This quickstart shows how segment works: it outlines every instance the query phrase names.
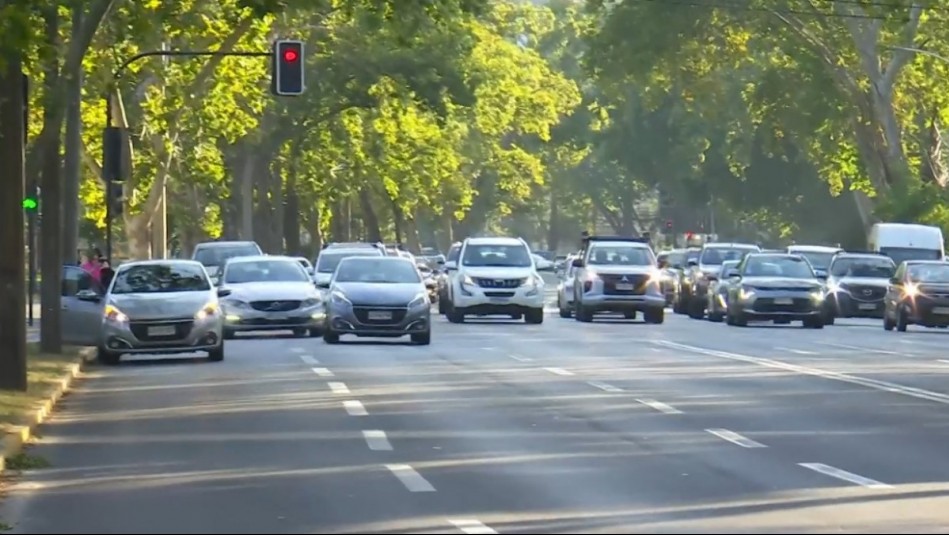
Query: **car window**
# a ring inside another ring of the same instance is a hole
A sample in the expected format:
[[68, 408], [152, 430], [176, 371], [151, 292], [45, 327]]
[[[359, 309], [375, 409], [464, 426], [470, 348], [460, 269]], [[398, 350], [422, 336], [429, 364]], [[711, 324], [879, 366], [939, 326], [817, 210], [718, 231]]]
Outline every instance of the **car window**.
[[459, 259], [461, 249], [461, 245], [456, 245], [451, 247], [447, 256], [446, 262], [449, 261], [453, 261], [457, 262]]
[[318, 257], [317, 262], [316, 271], [320, 273], [329, 274], [334, 273], [342, 260], [346, 258], [357, 257], [381, 257], [385, 255], [379, 249], [371, 248], [338, 252], [323, 251]]
[[790, 254], [795, 254], [803, 257], [809, 261], [814, 268], [818, 269], [827, 270], [836, 253], [824, 252], [813, 252], [796, 251]]
[[349, 258], [340, 263], [333, 281], [339, 283], [353, 282], [387, 284], [408, 284], [421, 282], [419, 272], [412, 263], [403, 261], [394, 261], [389, 258]]
[[523, 245], [468, 244], [464, 249], [463, 265], [474, 267], [531, 267], [534, 263], [527, 247]]
[[710, 247], [701, 252], [701, 256], [700, 263], [704, 265], [720, 265], [724, 262], [730, 260], [740, 260], [745, 256], [753, 252], [754, 249], [747, 247], [736, 247], [732, 248], [726, 247]]
[[889, 257], [839, 257], [832, 263], [830, 271], [832, 276], [840, 278], [844, 277], [853, 278], [889, 278], [893, 276], [896, 269], [896, 265]]
[[942, 263], [942, 264], [933, 263], [931, 264], [917, 264], [908, 266], [908, 272], [909, 278], [912, 282], [925, 283], [931, 283], [944, 284], [949, 283], [949, 264]]
[[194, 259], [206, 267], [218, 267], [222, 265], [229, 259], [244, 256], [257, 256], [261, 254], [260, 249], [254, 244], [247, 244], [245, 245], [199, 247], [195, 252]]
[[286, 260], [262, 260], [258, 261], [237, 261], [229, 263], [226, 268], [223, 278], [224, 284], [236, 284], [258, 282], [310, 282], [309, 276], [298, 262]]
[[79, 292], [83, 290], [95, 290], [101, 293], [101, 289], [90, 274], [79, 268], [65, 268], [63, 274], [62, 287], [61, 296], [74, 296]]
[[611, 244], [609, 245], [594, 245], [591, 249], [588, 262], [589, 265], [609, 265], [642, 266], [652, 265], [655, 261], [653, 256], [651, 250], [645, 247], [617, 244]]
[[796, 256], [749, 256], [745, 262], [743, 275], [747, 277], [775, 277], [809, 279], [816, 278], [813, 270], [808, 261], [802, 257]]
[[140, 293], [168, 293], [202, 291], [209, 291], [211, 286], [204, 269], [197, 265], [190, 263], [163, 263], [161, 264], [149, 264], [133, 265], [119, 270], [115, 277], [112, 293], [117, 294]]

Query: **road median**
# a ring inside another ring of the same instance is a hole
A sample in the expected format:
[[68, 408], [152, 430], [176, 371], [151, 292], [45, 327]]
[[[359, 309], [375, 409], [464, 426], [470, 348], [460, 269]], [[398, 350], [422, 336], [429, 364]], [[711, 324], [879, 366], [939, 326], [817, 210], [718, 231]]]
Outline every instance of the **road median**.
[[7, 460], [16, 457], [33, 437], [37, 427], [47, 419], [56, 404], [69, 389], [75, 379], [94, 356], [93, 348], [66, 347], [61, 355], [44, 354], [39, 351], [38, 344], [30, 344], [28, 357], [29, 387], [26, 392], [0, 392], [0, 473], [7, 469]]

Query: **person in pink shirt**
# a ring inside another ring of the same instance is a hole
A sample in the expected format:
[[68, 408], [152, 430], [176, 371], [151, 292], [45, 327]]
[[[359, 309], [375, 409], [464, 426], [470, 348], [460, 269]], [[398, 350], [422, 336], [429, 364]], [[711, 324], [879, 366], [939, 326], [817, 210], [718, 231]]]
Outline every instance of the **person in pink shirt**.
[[90, 255], [83, 255], [82, 263], [80, 267], [92, 276], [97, 282], [101, 282], [101, 275], [102, 265], [100, 260], [101, 254], [96, 248]]

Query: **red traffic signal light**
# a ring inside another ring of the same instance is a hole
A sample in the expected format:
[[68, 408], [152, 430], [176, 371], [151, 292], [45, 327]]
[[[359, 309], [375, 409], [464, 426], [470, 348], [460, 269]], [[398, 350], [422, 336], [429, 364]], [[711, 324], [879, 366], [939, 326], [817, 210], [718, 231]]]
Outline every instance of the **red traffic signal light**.
[[273, 94], [280, 96], [298, 96], [303, 94], [305, 87], [304, 70], [305, 66], [304, 55], [304, 42], [295, 40], [278, 40], [274, 42], [273, 51], [271, 88]]

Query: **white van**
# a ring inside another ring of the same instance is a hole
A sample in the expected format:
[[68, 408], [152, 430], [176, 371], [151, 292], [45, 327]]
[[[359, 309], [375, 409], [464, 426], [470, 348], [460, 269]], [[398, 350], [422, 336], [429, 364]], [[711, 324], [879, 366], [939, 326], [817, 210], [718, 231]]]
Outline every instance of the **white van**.
[[945, 256], [944, 241], [941, 229], [937, 227], [914, 224], [892, 223], [877, 223], [872, 227], [868, 240], [868, 245], [871, 251], [889, 256], [897, 265], [908, 260], [943, 260]]

